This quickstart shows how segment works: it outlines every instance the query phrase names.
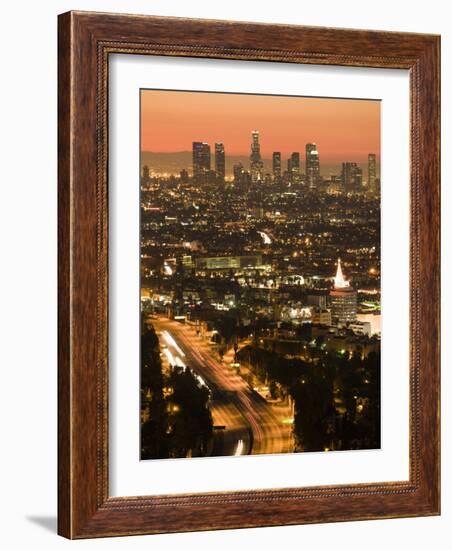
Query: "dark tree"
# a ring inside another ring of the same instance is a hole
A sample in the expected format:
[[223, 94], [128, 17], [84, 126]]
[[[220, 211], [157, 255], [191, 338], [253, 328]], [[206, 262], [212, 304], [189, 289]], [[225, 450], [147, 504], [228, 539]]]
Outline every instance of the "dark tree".
[[168, 454], [166, 438], [167, 421], [165, 400], [163, 394], [163, 388], [164, 382], [161, 363], [158, 338], [153, 328], [149, 328], [145, 327], [141, 339], [141, 406], [142, 414], [146, 418], [141, 427], [141, 459], [156, 458], [166, 458]]
[[322, 451], [326, 448], [330, 447], [333, 436], [333, 422], [335, 415], [335, 411], [333, 399], [333, 389], [331, 381], [324, 376], [314, 367], [313, 372], [311, 372], [309, 382], [304, 380], [297, 383], [293, 389], [293, 397], [295, 401], [295, 413], [294, 434], [299, 447], [305, 451]]
[[[160, 355], [159, 341], [154, 329], [145, 327], [143, 331], [141, 343], [141, 408], [143, 421], [141, 427], [141, 455], [142, 459], [193, 456], [205, 456], [212, 438], [213, 426], [209, 405], [210, 391], [188, 368], [184, 371], [175, 367], [166, 378], [163, 373]], [[167, 391], [167, 398], [164, 394], [164, 387]]]
[[185, 457], [189, 452], [194, 456], [205, 456], [212, 434], [213, 426], [211, 413], [208, 407], [209, 397], [209, 389], [199, 381], [188, 367], [185, 371], [174, 369], [169, 378], [169, 384], [173, 389], [173, 393], [170, 398], [168, 407], [169, 411], [169, 439], [170, 455], [174, 457]]

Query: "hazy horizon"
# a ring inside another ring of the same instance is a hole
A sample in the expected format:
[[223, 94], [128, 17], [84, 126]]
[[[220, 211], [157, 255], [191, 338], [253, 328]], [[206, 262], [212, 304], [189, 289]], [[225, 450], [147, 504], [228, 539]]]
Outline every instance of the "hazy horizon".
[[317, 143], [321, 165], [337, 165], [346, 161], [364, 164], [370, 152], [380, 156], [380, 100], [317, 98], [310, 97], [183, 91], [153, 90], [141, 90], [141, 151], [159, 154], [191, 152], [193, 141], [209, 142], [213, 155], [215, 142], [223, 143], [226, 156], [250, 156], [251, 131], [258, 130], [262, 157], [269, 159], [274, 151], [280, 151], [284, 160], [294, 151], [299, 151], [303, 160], [306, 143]]
[[[152, 173], [156, 173], [160, 174], [165, 173], [172, 175], [178, 176], [181, 170], [186, 169], [190, 174], [192, 171], [192, 150], [182, 150], [180, 151], [167, 152], [157, 151], [141, 151], [141, 167], [148, 165]], [[341, 166], [342, 162], [356, 162], [363, 168], [363, 172], [365, 179], [367, 176], [367, 155], [365, 159], [349, 158], [345, 158], [340, 162], [329, 162], [320, 156], [320, 167], [321, 175], [326, 176], [333, 174], [339, 175], [341, 171]], [[245, 168], [249, 170], [249, 154], [241, 155], [228, 155], [227, 150], [225, 151], [226, 167], [226, 176], [232, 176], [233, 165], [241, 161]], [[272, 158], [263, 156], [264, 170], [270, 173], [272, 172]], [[304, 150], [300, 150], [301, 172], [304, 173], [305, 165], [305, 161]], [[282, 156], [282, 170], [287, 169], [287, 157]], [[379, 177], [380, 169], [379, 158], [377, 155], [377, 174]], [[212, 151], [212, 166], [214, 166], [214, 151]]]

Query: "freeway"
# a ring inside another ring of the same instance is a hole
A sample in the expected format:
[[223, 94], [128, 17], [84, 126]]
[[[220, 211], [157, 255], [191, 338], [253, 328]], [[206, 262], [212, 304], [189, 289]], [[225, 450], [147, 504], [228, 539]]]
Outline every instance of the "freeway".
[[212, 390], [211, 407], [214, 425], [225, 427], [222, 436], [217, 436], [212, 455], [223, 455], [282, 453], [291, 452], [291, 427], [282, 422], [269, 403], [250, 388], [246, 382], [228, 366], [215, 357], [212, 347], [199, 336], [191, 326], [161, 317], [151, 320], [162, 344], [166, 344], [168, 351], [173, 358], [174, 363], [189, 366]]

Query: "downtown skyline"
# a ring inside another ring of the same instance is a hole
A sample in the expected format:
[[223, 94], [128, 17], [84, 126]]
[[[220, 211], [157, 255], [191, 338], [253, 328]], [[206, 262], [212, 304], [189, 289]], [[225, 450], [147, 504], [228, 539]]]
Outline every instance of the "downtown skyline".
[[378, 161], [380, 156], [380, 102], [373, 100], [338, 99], [285, 96], [146, 90], [141, 91], [141, 153], [165, 154], [189, 152], [193, 141], [224, 144], [226, 156], [249, 156], [249, 136], [257, 127], [261, 137], [261, 153], [263, 161], [270, 160], [274, 151], [280, 151], [283, 157], [288, 157], [295, 151], [304, 151], [305, 143], [316, 143], [321, 153], [324, 165], [335, 165], [347, 160], [365, 164], [369, 150], [376, 154]]
[[[166, 102], [151, 101], [149, 105], [155, 118], [142, 116], [142, 143], [150, 137], [160, 149], [168, 146], [172, 169], [161, 172], [157, 157], [141, 148], [140, 200], [141, 372], [140, 385], [141, 459], [156, 459], [366, 449], [380, 449], [380, 229], [379, 110], [356, 101], [219, 94], [193, 94], [157, 92]], [[336, 170], [324, 170], [332, 164], [334, 157]], [[176, 153], [182, 142], [186, 153]], [[314, 114], [317, 123], [308, 123]]]
[[[367, 165], [346, 159], [333, 171], [331, 165], [325, 170], [316, 143], [305, 143], [304, 154], [294, 150], [285, 160], [280, 151], [273, 151], [271, 160], [262, 158], [260, 135], [259, 130], [252, 130], [251, 135], [250, 152], [249, 156], [232, 157], [233, 163], [226, 153], [223, 142], [215, 142], [213, 148], [210, 143], [199, 141], [192, 141], [191, 163], [185, 154], [184, 162], [178, 162], [176, 156], [174, 165], [169, 169], [155, 169], [156, 163], [141, 153], [141, 163], [147, 177], [179, 178], [186, 183], [191, 176], [195, 183], [209, 182], [243, 184], [282, 184], [288, 186], [300, 184], [311, 191], [319, 189], [337, 191], [341, 189], [346, 192], [376, 191], [379, 187], [379, 164], [376, 154], [372, 152], [367, 154]], [[150, 169], [149, 164], [155, 167]]]

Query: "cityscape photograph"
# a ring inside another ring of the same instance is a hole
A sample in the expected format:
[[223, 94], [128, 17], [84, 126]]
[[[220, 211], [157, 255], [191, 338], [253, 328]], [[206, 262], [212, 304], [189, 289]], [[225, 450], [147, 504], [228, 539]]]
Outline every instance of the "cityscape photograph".
[[142, 460], [312, 452], [348, 451], [380, 448], [380, 350], [381, 346], [380, 233], [380, 106], [379, 100], [141, 89], [140, 94], [140, 456]]

